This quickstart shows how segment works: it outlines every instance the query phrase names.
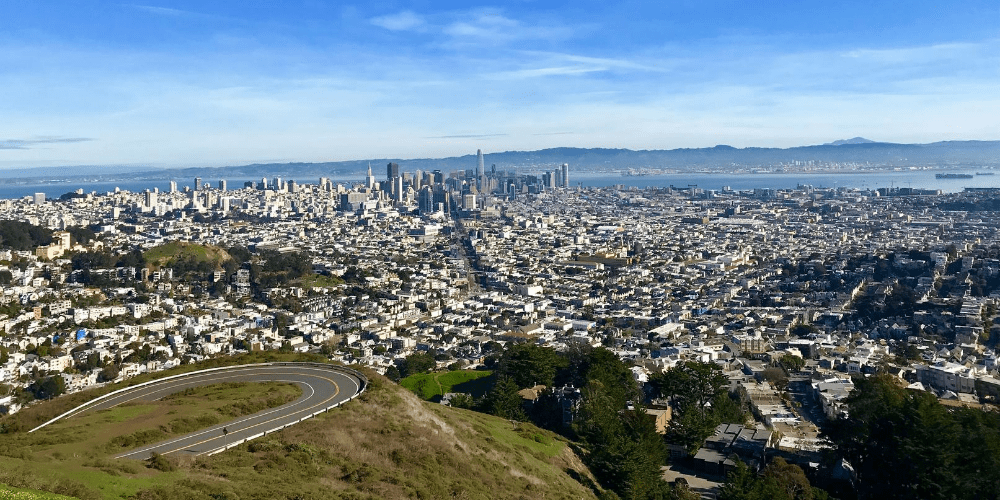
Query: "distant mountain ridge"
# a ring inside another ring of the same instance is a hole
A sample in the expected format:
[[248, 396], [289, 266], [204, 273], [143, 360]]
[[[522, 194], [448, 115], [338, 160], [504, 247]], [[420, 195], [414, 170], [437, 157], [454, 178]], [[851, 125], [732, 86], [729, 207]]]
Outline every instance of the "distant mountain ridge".
[[[876, 142], [858, 137], [826, 144], [785, 148], [734, 147], [723, 144], [708, 148], [683, 148], [667, 150], [631, 150], [627, 149], [559, 147], [532, 151], [510, 151], [485, 154], [487, 170], [494, 164], [498, 170], [515, 170], [519, 172], [540, 172], [568, 162], [574, 172], [595, 172], [634, 169], [660, 169], [681, 172], [743, 170], [750, 168], [765, 168], [794, 162], [855, 163], [895, 167], [928, 166], [939, 168], [956, 168], [1000, 166], [1000, 141], [946, 141], [923, 144], [904, 144]], [[308, 183], [321, 176], [333, 179], [361, 179], [371, 162], [376, 178], [383, 178], [384, 167], [387, 162], [397, 162], [405, 172], [438, 170], [447, 171], [475, 169], [477, 156], [472, 152], [462, 156], [432, 159], [371, 159], [333, 162], [252, 164], [239, 166], [149, 170], [123, 174], [119, 172], [81, 175], [79, 167], [66, 167], [61, 175], [48, 167], [44, 175], [27, 175], [31, 170], [17, 170], [17, 178], [1, 173], [8, 182], [25, 182], [30, 179], [83, 178], [105, 180], [188, 180], [198, 176], [204, 179], [255, 179], [278, 176]]]
[[855, 137], [850, 139], [833, 141], [834, 142], [823, 144], [830, 146], [850, 145], [855, 144], [868, 144], [876, 142], [865, 138], [859, 137]]

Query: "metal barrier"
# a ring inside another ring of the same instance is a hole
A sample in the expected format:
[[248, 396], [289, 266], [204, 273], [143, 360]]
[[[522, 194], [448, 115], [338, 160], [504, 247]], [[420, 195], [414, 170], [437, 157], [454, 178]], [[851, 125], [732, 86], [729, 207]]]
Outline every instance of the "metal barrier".
[[[38, 430], [61, 419], [86, 410], [90, 406], [115, 396], [140, 388], [162, 382], [201, 374], [234, 369], [253, 367], [278, 366], [309, 366], [337, 371], [353, 376], [359, 381], [359, 391], [346, 401], [351, 401], [366, 390], [368, 383], [367, 377], [359, 371], [343, 366], [324, 363], [304, 362], [269, 362], [267, 363], [260, 363], [211, 368], [164, 377], [120, 389], [98, 397], [84, 403], [28, 431], [30, 433]], [[321, 411], [325, 411], [340, 405], [336, 404]]]

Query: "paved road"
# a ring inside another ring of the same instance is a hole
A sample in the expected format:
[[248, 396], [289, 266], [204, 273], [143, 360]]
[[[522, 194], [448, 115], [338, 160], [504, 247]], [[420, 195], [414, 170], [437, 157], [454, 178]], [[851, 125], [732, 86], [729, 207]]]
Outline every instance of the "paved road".
[[359, 392], [362, 385], [358, 378], [347, 373], [318, 366], [293, 363], [267, 366], [238, 366], [222, 371], [216, 371], [167, 380], [130, 390], [107, 399], [80, 412], [107, 409], [133, 401], [154, 401], [188, 388], [226, 382], [248, 381], [253, 382], [277, 381], [294, 383], [302, 389], [303, 395], [293, 402], [159, 443], [142, 447], [116, 456], [116, 458], [146, 459], [154, 452], [165, 455], [172, 454], [176, 456], [199, 456], [224, 450], [226, 446], [275, 431], [338, 405], [350, 399]]

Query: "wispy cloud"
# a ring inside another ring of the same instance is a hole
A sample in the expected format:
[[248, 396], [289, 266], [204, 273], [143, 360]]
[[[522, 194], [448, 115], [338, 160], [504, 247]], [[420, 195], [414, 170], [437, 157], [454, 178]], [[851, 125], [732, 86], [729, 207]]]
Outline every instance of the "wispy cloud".
[[471, 134], [449, 135], [437, 136], [425, 137], [431, 139], [445, 139], [468, 138], [479, 138], [502, 137], [509, 135], [505, 133], [496, 133], [492, 134]]
[[31, 149], [35, 146], [45, 144], [75, 143], [92, 141], [92, 138], [70, 137], [48, 136], [40, 136], [29, 139], [0, 139], [0, 149], [14, 149], [16, 150]]
[[523, 79], [553, 76], [579, 75], [597, 72], [606, 71], [610, 68], [599, 66], [561, 66], [559, 67], [549, 67], [525, 69], [494, 73], [490, 77], [497, 79]]
[[128, 6], [139, 10], [158, 15], [175, 16], [195, 15], [196, 13], [173, 8], [155, 6], [132, 4], [128, 4]]
[[583, 26], [570, 26], [558, 21], [548, 21], [526, 22], [506, 15], [501, 9], [491, 8], [478, 8], [478, 9], [422, 14], [407, 10], [371, 18], [367, 20], [372, 24], [391, 31], [409, 31], [432, 34], [440, 37], [439, 43], [450, 48], [466, 45], [502, 45], [513, 41], [528, 40], [564, 40], [591, 28]]
[[181, 18], [230, 22], [245, 23], [242, 19], [188, 10], [157, 6], [138, 4], [123, 4], [124, 6], [145, 12], [151, 14], [164, 17]]
[[370, 19], [370, 22], [375, 25], [393, 31], [406, 31], [420, 28], [426, 24], [425, 18], [409, 10], [405, 10], [398, 13], [380, 16]]

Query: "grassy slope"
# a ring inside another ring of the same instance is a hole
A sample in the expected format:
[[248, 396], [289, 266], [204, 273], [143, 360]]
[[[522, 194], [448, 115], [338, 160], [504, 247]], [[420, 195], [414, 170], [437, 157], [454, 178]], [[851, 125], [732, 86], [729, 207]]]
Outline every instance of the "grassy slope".
[[147, 263], [155, 268], [164, 266], [183, 257], [188, 257], [192, 258], [196, 261], [207, 261], [219, 266], [223, 262], [231, 259], [228, 253], [223, 249], [210, 245], [202, 245], [184, 242], [171, 242], [153, 248], [148, 250], [143, 254]]
[[[158, 401], [130, 403], [100, 412], [91, 412], [57, 422], [33, 434], [21, 433], [5, 435], [0, 443], [0, 482], [46, 490], [45, 480], [63, 484], [55, 491], [84, 498], [117, 497], [134, 492], [137, 488], [154, 486], [156, 478], [147, 474], [140, 463], [129, 460], [112, 460], [110, 456], [141, 446], [191, 432], [210, 425], [283, 404], [300, 396], [302, 390], [291, 384], [271, 382], [267, 383], [229, 383], [215, 384], [174, 394]], [[58, 472], [47, 469], [35, 472], [34, 463], [52, 465]], [[123, 474], [133, 475], [133, 480], [128, 481], [118, 478]], [[39, 474], [45, 478], [37, 484]]]
[[431, 373], [412, 375], [401, 380], [400, 385], [412, 391], [425, 400], [432, 400], [450, 392], [464, 392], [469, 393], [476, 397], [480, 397], [484, 395], [492, 384], [491, 380], [486, 379], [492, 375], [492, 371], [457, 370], [444, 373]]
[[[14, 437], [17, 447], [0, 447], [0, 484], [7, 478], [28, 478], [17, 485], [86, 498], [135, 498], [150, 499], [183, 498], [349, 498], [360, 499], [393, 498], [592, 498], [590, 474], [562, 438], [524, 423], [515, 431], [509, 422], [487, 415], [423, 402], [407, 390], [373, 374], [370, 390], [355, 401], [297, 425], [215, 456], [182, 463], [173, 473], [152, 470], [135, 461], [110, 459], [102, 450], [54, 456], [55, 441], [78, 435], [77, 443], [96, 433], [108, 441], [113, 437], [106, 427], [91, 426], [85, 431], [80, 429], [1, 436], [0, 443]], [[109, 425], [120, 426], [143, 414], [141, 410], [120, 411]]]
[[41, 491], [10, 487], [6, 485], [0, 484], [0, 500], [69, 500], [73, 497], [69, 497]]

